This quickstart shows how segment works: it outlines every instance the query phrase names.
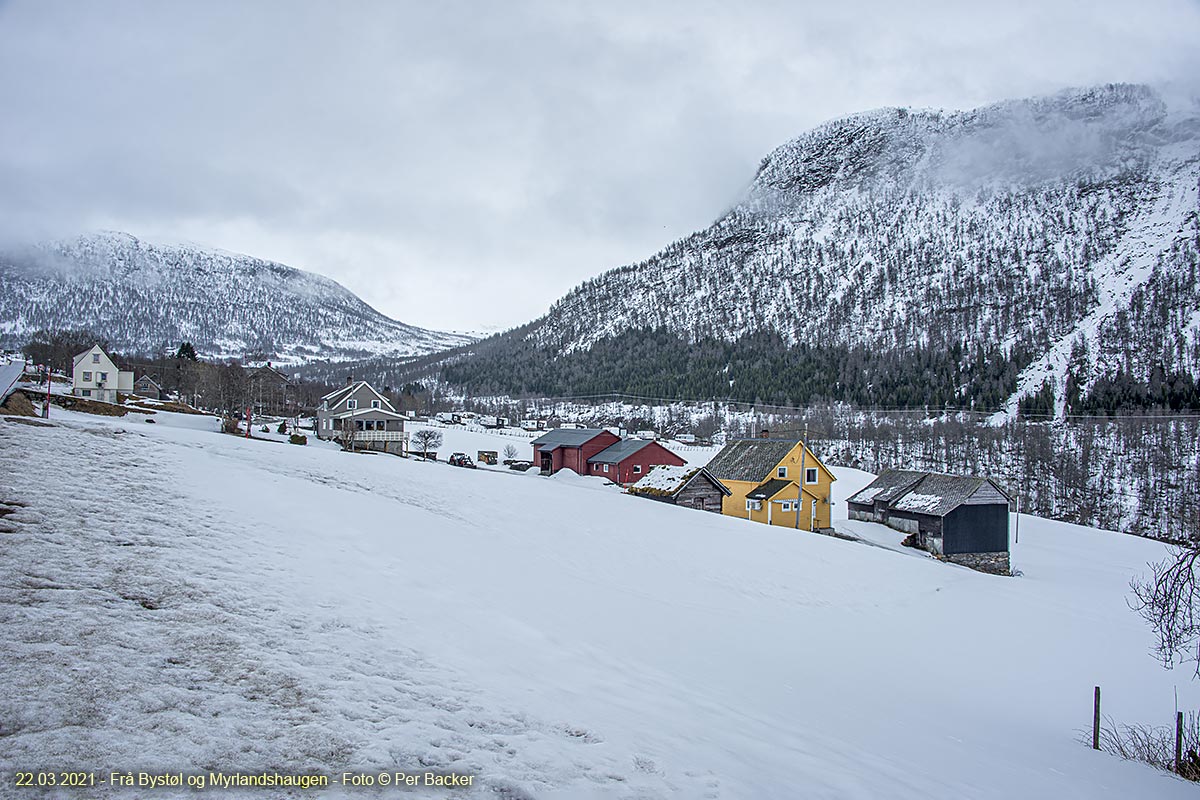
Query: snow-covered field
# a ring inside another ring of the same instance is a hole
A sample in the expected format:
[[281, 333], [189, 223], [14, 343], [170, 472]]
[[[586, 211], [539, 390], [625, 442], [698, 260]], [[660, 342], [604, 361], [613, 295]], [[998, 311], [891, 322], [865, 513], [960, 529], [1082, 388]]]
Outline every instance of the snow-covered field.
[[[1124, 722], [1169, 723], [1177, 685], [1181, 708], [1196, 708], [1200, 695], [1187, 670], [1166, 673], [1150, 658], [1151, 634], [1125, 604], [1129, 578], [1165, 551], [1153, 542], [1024, 517], [1012, 560], [1023, 577], [1000, 578], [889, 550], [888, 529], [866, 526], [883, 547], [776, 529], [627, 496], [590, 480], [540, 477], [219, 435], [213, 419], [158, 413], [155, 424], [52, 410], [52, 429], [0, 421], [0, 498], [13, 513], [0, 517], [0, 759], [6, 767], [0, 796], [43, 796], [12, 784], [12, 771], [45, 767], [108, 771], [457, 772], [476, 776], [469, 790], [412, 790], [413, 796], [545, 798], [1193, 798], [1196, 786], [1079, 745], [1076, 732], [1090, 725], [1092, 686], [1104, 687], [1105, 712]], [[838, 470], [837, 498], [870, 480], [865, 473]], [[302, 796], [392, 796], [384, 792], [336, 786]], [[186, 788], [113, 792], [123, 797], [200, 796]], [[447, 434], [446, 453], [483, 447]], [[275, 797], [284, 793], [262, 788], [212, 796]]]

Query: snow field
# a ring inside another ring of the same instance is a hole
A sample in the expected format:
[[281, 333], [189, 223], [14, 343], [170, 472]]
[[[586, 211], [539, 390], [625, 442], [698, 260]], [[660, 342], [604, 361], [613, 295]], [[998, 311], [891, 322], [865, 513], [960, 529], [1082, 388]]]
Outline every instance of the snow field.
[[[477, 774], [476, 787], [447, 797], [632, 798], [1184, 797], [1195, 788], [1144, 766], [1089, 751], [1074, 740], [1090, 718], [1091, 686], [1103, 685], [1107, 712], [1124, 722], [1169, 720], [1176, 683], [1183, 708], [1200, 699], [1185, 670], [1165, 673], [1148, 655], [1151, 635], [1125, 605], [1128, 579], [1165, 550], [1153, 542], [1025, 517], [1013, 559], [1023, 578], [998, 578], [857, 543], [781, 530], [592, 488], [593, 480], [515, 479], [417, 461], [217, 435], [214, 421], [160, 412], [156, 424], [55, 412], [50, 430], [0, 421], [0, 500], [27, 503], [0, 521], [12, 531], [0, 534], [0, 655], [8, 689], [0, 701], [4, 761], [22, 767], [323, 771], [434, 769]], [[865, 473], [838, 469], [837, 499], [869, 482]], [[361, 795], [361, 790], [328, 789], [320, 797]], [[447, 439], [446, 451], [482, 449]]]

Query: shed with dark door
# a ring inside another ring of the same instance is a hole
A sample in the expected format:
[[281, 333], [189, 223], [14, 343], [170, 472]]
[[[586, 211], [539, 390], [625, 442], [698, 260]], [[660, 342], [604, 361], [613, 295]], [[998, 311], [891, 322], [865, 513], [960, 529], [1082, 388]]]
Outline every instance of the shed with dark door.
[[948, 560], [985, 571], [1006, 574], [1010, 573], [1009, 552], [1009, 495], [991, 479], [901, 470], [887, 470], [874, 481], [847, 500], [849, 519], [879, 522], [909, 534], [907, 542]]

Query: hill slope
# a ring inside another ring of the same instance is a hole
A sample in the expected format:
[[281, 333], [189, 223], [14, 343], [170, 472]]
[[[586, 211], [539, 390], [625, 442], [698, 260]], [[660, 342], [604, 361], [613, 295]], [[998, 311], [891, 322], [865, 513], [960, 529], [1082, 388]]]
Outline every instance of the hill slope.
[[[745, 399], [779, 397], [802, 402], [814, 397], [893, 405], [949, 402], [1010, 407], [1054, 377], [1060, 396], [1069, 376], [1084, 391], [1100, 376], [1127, 370], [1144, 380], [1156, 368], [1200, 376], [1200, 118], [1194, 109], [1172, 113], [1153, 90], [1138, 86], [1108, 86], [956, 113], [882, 109], [826, 123], [767, 155], [745, 195], [712, 226], [671, 245], [643, 262], [612, 270], [570, 292], [529, 328], [482, 349], [498, 366], [463, 366], [452, 378], [489, 388], [578, 391], [648, 390], [633, 367], [604, 370], [609, 359], [569, 358], [617, 340], [624, 351], [653, 331], [669, 355], [656, 360], [691, 384], [693, 397], [730, 395]], [[752, 374], [745, 363], [787, 348], [795, 357]], [[520, 364], [513, 354], [534, 345], [559, 365]], [[899, 371], [914, 375], [912, 391], [880, 387]], [[715, 354], [690, 364], [697, 343]], [[600, 372], [615, 384], [604, 387], [586, 379]]]
[[[14, 764], [108, 771], [116, 763], [157, 771], [452, 771], [477, 776], [466, 797], [553, 798], [1062, 798], [1193, 797], [1195, 786], [1082, 746], [1075, 733], [1090, 723], [1092, 685], [1103, 685], [1106, 711], [1122, 722], [1170, 723], [1176, 683], [1184, 709], [1200, 701], [1190, 675], [1165, 672], [1149, 657], [1150, 633], [1124, 603], [1129, 578], [1167, 549], [1146, 540], [1025, 517], [1013, 558], [1024, 577], [999, 578], [865, 545], [758, 525], [618, 494], [583, 479], [549, 479], [389, 458], [350, 456], [320, 443], [297, 447], [220, 435], [213, 420], [160, 413], [156, 424], [55, 412], [53, 429], [0, 422], [0, 470], [13, 478], [1, 500], [22, 502], [0, 521], [0, 600], [6, 753]], [[361, 788], [331, 787], [322, 797], [361, 797]], [[194, 797], [186, 786], [155, 797]], [[262, 797], [260, 788], [220, 795]], [[848, 490], [866, 477], [847, 472]]]
[[156, 245], [121, 233], [103, 233], [52, 243], [18, 253], [0, 254], [0, 342], [14, 346], [36, 329], [88, 328], [107, 338], [120, 350], [147, 351], [188, 340], [205, 356], [238, 356], [254, 352], [281, 362], [300, 363], [319, 359], [340, 360], [386, 355], [401, 357], [428, 353], [467, 343], [468, 337], [418, 328], [387, 318], [329, 278], [265, 260], [188, 245]]

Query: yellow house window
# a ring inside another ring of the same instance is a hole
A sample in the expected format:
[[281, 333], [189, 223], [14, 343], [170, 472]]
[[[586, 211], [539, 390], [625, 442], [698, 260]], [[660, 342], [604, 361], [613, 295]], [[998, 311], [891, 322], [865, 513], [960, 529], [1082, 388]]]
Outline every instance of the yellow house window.
[[746, 502], [746, 511], [757, 511], [761, 510], [762, 506], [761, 501], [757, 500], [752, 500], [748, 499]]
[[806, 484], [814, 484], [818, 482], [818, 468], [806, 468], [805, 481]]
[[783, 466], [779, 466], [777, 469], [777, 478], [787, 478], [787, 467]]

